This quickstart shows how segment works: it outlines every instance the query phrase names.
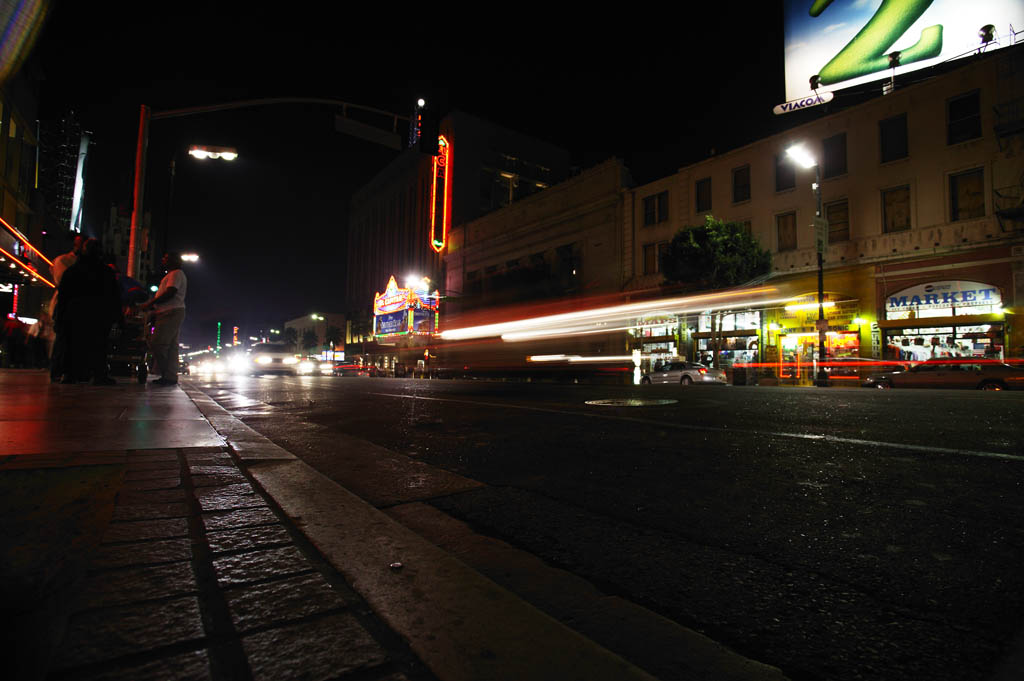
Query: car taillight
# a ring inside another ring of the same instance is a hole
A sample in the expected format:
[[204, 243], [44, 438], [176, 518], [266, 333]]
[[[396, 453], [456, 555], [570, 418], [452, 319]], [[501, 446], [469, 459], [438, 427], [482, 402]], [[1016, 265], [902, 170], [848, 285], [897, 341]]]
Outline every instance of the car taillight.
[[707, 374], [706, 373], [706, 369], [702, 368], [698, 369], [698, 371], [701, 375]]

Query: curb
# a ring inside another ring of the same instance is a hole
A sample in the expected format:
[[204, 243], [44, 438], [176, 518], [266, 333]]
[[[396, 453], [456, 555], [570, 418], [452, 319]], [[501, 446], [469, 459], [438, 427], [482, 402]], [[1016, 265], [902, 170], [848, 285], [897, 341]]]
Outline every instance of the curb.
[[[654, 676], [545, 613], [313, 469], [230, 414], [211, 397], [194, 386], [181, 387], [228, 444], [246, 471], [329, 563], [338, 570], [384, 622], [407, 642], [414, 653], [443, 681], [518, 681], [528, 679], [651, 680]], [[692, 678], [718, 678], [784, 681], [784, 675], [776, 668], [738, 656], [712, 640], [680, 627], [691, 635], [692, 652], [706, 661], [708, 676], [686, 674]]]

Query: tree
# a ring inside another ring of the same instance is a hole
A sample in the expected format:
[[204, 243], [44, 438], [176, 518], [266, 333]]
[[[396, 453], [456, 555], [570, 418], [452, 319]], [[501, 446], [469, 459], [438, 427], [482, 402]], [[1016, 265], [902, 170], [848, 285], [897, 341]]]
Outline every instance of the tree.
[[[708, 214], [703, 226], [684, 228], [674, 236], [661, 260], [661, 270], [667, 282], [682, 283], [695, 290], [728, 288], [742, 284], [769, 272], [771, 268], [771, 253], [764, 250], [741, 223], [721, 221]], [[722, 340], [722, 316], [727, 311], [721, 310], [711, 318], [712, 327], [713, 367], [719, 367], [719, 350]]]
[[661, 260], [661, 270], [667, 282], [689, 284], [695, 289], [717, 289], [740, 285], [771, 270], [771, 253], [762, 248], [741, 223], [721, 221], [708, 214], [704, 225], [682, 229], [674, 236]]
[[287, 343], [292, 345], [296, 345], [298, 340], [298, 335], [297, 330], [293, 327], [286, 327], [282, 335], [282, 339]]
[[302, 347], [305, 349], [309, 349], [318, 345], [318, 337], [313, 328], [306, 328], [302, 334]]
[[334, 346], [340, 345], [343, 337], [341, 329], [333, 325], [327, 326], [325, 341], [333, 347]]

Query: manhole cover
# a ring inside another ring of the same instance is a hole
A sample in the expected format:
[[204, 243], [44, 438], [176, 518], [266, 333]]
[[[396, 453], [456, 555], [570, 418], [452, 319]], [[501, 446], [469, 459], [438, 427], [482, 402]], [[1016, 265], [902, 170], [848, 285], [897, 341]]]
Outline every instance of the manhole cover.
[[603, 406], [628, 407], [657, 406], [671, 404], [678, 402], [674, 399], [648, 399], [626, 398], [616, 398], [612, 399], [606, 399], [585, 401], [587, 405]]

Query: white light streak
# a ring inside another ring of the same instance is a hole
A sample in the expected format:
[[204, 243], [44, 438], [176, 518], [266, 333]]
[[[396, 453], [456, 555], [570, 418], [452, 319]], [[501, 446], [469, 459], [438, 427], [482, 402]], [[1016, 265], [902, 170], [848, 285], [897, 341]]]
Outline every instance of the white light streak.
[[508, 341], [516, 341], [543, 336], [572, 335], [583, 333], [600, 333], [634, 328], [637, 319], [653, 314], [674, 315], [755, 304], [759, 305], [784, 303], [791, 299], [766, 300], [760, 297], [777, 291], [772, 286], [752, 289], [669, 299], [662, 299], [604, 307], [533, 318], [446, 330], [441, 333], [441, 337], [447, 340], [463, 340], [498, 337]]

